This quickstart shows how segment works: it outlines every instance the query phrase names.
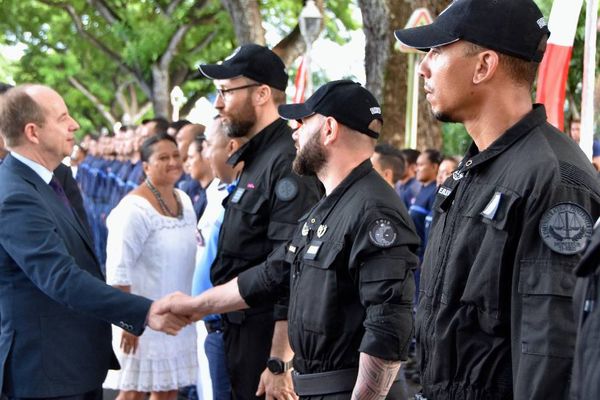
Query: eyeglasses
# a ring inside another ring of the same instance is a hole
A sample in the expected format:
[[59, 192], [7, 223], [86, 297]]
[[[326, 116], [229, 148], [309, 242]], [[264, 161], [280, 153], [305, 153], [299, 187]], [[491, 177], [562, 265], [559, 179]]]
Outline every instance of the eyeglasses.
[[216, 88], [216, 90], [219, 96], [220, 96], [224, 99], [226, 98], [226, 94], [233, 92], [238, 90], [245, 89], [252, 87], [257, 87], [263, 85], [259, 83], [252, 83], [254, 84], [250, 84], [232, 88], [228, 89], [224, 89]]

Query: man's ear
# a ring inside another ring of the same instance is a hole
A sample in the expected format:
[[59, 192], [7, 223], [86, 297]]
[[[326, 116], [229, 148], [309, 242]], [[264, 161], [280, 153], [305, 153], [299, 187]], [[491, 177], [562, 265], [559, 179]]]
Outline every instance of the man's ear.
[[267, 85], [262, 84], [262, 85], [256, 88], [253, 92], [252, 98], [253, 98], [254, 105], [258, 106], [263, 105], [268, 102], [271, 98], [272, 94], [271, 88]]
[[323, 142], [325, 146], [333, 144], [337, 140], [339, 136], [341, 127], [339, 123], [334, 118], [330, 117], [326, 117], [325, 122], [323, 126], [321, 134], [325, 137]]
[[491, 50], [487, 50], [482, 52], [477, 55], [477, 63], [476, 61], [473, 77], [473, 84], [479, 84], [488, 81], [493, 78], [495, 74], [499, 64], [499, 56], [497, 52]]
[[389, 182], [393, 182], [393, 175], [394, 173], [392, 169], [390, 168], [386, 168], [384, 169], [383, 170], [383, 174], [384, 180], [385, 180]]
[[241, 146], [239, 142], [237, 140], [233, 139], [229, 139], [226, 145], [226, 152], [228, 156], [230, 156], [238, 150]]
[[39, 127], [34, 123], [27, 123], [24, 128], [24, 135], [27, 141], [28, 141], [32, 143], [38, 144], [40, 143], [40, 139], [39, 134], [40, 136]]

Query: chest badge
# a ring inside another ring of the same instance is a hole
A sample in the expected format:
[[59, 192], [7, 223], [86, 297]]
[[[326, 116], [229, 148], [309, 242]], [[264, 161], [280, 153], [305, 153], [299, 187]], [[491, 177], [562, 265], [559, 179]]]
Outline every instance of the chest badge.
[[305, 222], [302, 228], [301, 234], [303, 235], [301, 236], [307, 236], [309, 232], [309, 229], [307, 223]]
[[326, 226], [328, 225], [320, 225], [317, 231], [317, 237], [320, 238], [326, 233], [328, 227]]
[[239, 203], [243, 196], [246, 190], [247, 189], [241, 188], [237, 188], [231, 198], [231, 202], [235, 204]]
[[464, 177], [464, 173], [460, 170], [457, 170], [452, 173], [452, 177], [454, 181], [458, 181], [462, 179]]
[[539, 229], [540, 235], [547, 246], [556, 253], [567, 255], [571, 255], [576, 254], [584, 250], [587, 242], [591, 236], [593, 231], [593, 225], [592, 220], [587, 211], [580, 206], [572, 203], [559, 203], [544, 213], [540, 221]]
[[392, 246], [395, 242], [397, 237], [397, 232], [394, 226], [390, 220], [386, 219], [376, 219], [371, 225], [369, 232], [369, 239], [375, 246], [385, 248]]

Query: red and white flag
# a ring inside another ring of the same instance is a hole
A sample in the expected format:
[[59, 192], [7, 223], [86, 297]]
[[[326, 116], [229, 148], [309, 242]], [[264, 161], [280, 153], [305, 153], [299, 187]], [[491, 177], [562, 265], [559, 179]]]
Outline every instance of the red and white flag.
[[560, 130], [564, 129], [564, 113], [565, 91], [569, 67], [577, 24], [583, 0], [554, 0], [548, 24], [551, 33], [543, 60], [540, 66], [538, 76], [536, 102], [545, 104], [549, 122]]
[[300, 103], [304, 102], [306, 88], [307, 82], [307, 71], [304, 57], [301, 57], [301, 61], [298, 68], [297, 73], [295, 80], [295, 91], [294, 95], [292, 99], [292, 103]]

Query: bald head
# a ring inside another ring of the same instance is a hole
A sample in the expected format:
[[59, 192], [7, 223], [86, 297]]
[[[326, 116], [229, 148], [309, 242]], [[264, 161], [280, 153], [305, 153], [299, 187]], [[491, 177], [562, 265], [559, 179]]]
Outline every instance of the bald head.
[[15, 86], [0, 97], [0, 129], [8, 147], [52, 170], [59, 164], [62, 159], [71, 153], [74, 142], [74, 132], [79, 129], [79, 125], [69, 114], [67, 107], [62, 98], [57, 92], [46, 86], [34, 84]]
[[25, 126], [31, 122], [39, 126], [43, 126], [45, 119], [44, 109], [39, 100], [40, 95], [48, 95], [53, 93], [60, 97], [58, 94], [48, 87], [40, 85], [21, 85], [8, 90], [0, 98], [0, 132], [2, 132], [8, 146], [16, 146], [22, 143]]

